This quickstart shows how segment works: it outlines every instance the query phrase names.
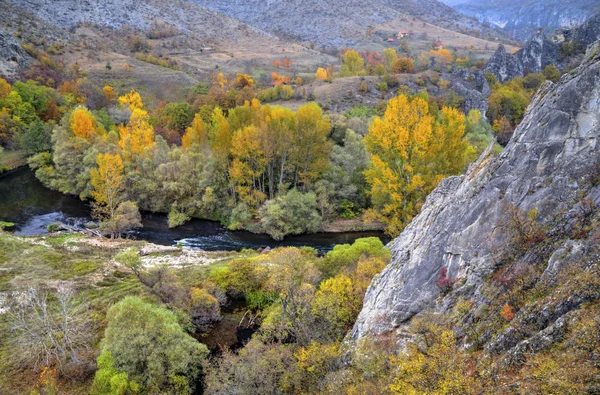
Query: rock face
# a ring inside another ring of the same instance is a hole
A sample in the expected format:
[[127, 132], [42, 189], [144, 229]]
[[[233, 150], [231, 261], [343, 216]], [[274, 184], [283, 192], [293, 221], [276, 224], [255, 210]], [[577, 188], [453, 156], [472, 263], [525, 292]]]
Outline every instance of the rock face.
[[31, 59], [29, 55], [23, 50], [19, 42], [8, 32], [0, 30], [0, 76], [10, 81], [17, 79], [20, 73], [29, 66]]
[[586, 47], [590, 45], [596, 41], [600, 39], [600, 12], [592, 17], [586, 22], [582, 25], [574, 29], [573, 30], [573, 35], [572, 39], [582, 45]]
[[465, 99], [460, 109], [467, 115], [471, 109], [479, 110], [482, 114], [486, 114], [488, 107], [488, 99], [491, 92], [489, 84], [485, 77], [484, 72], [480, 70], [474, 71], [466, 69], [459, 69], [450, 74], [444, 74], [443, 78], [451, 82], [451, 89], [457, 94]]
[[550, 1], [546, 0], [517, 1], [509, 0], [484, 1], [480, 0], [444, 0], [445, 3], [452, 5], [454, 9], [466, 15], [475, 17], [481, 21], [486, 22], [499, 27], [516, 39], [525, 40], [533, 34], [540, 28], [546, 28], [549, 33], [558, 28], [571, 28], [581, 24], [596, 12], [600, 12], [600, 4], [595, 0]]
[[[502, 154], [494, 158], [489, 148], [464, 176], [448, 178], [441, 183], [428, 198], [421, 212], [404, 231], [401, 235], [388, 245], [392, 252], [392, 260], [382, 273], [374, 278], [365, 296], [363, 308], [351, 333], [352, 339], [395, 331], [398, 336], [412, 317], [428, 308], [435, 312], [446, 312], [459, 295], [475, 302], [476, 310], [486, 276], [496, 269], [489, 242], [501, 241], [502, 237], [496, 230], [508, 207], [516, 207], [524, 212], [537, 211], [537, 217], [542, 224], [551, 224], [559, 212], [569, 213], [577, 209], [582, 197], [588, 197], [597, 207], [600, 202], [600, 187], [597, 182], [589, 182], [591, 172], [597, 171], [600, 155], [600, 43], [596, 43], [588, 52], [582, 65], [571, 73], [564, 75], [556, 85], [547, 82], [533, 100], [522, 122]], [[582, 301], [573, 300], [547, 314], [539, 323], [540, 336], [560, 335], [562, 322], [557, 319]], [[457, 279], [457, 285], [441, 299], [441, 290], [437, 283], [444, 267], [449, 277]], [[563, 256], [568, 246], [564, 244], [549, 252], [548, 273], [559, 268], [556, 256]], [[511, 336], [507, 333], [504, 337], [506, 344], [499, 348], [506, 349], [516, 344], [525, 350], [526, 346], [521, 334]], [[569, 248], [573, 254], [579, 253], [577, 248]], [[545, 314], [534, 315], [538, 320]]]
[[490, 72], [495, 75], [498, 81], [502, 82], [531, 73], [540, 73], [547, 65], [553, 65], [558, 66], [560, 62], [558, 51], [558, 46], [547, 38], [542, 32], [539, 32], [526, 43], [522, 49], [513, 54], [508, 54], [503, 45], [500, 45], [495, 53], [490, 59], [484, 68], [484, 71]]

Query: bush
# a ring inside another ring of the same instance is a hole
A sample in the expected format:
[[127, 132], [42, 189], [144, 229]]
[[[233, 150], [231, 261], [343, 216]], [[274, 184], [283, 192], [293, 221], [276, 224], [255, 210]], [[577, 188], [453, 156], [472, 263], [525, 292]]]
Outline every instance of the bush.
[[266, 103], [275, 101], [280, 100], [290, 100], [293, 96], [293, 89], [291, 86], [283, 85], [277, 85], [277, 86], [265, 90], [260, 93], [259, 97], [260, 101]]
[[378, 90], [382, 93], [386, 93], [389, 89], [388, 85], [386, 82], [382, 81], [382, 82], [377, 83], [376, 88]]
[[[192, 393], [198, 385], [201, 373], [201, 363], [208, 354], [208, 348], [185, 333], [179, 324], [176, 316], [172, 312], [145, 302], [138, 298], [129, 296], [109, 309], [107, 316], [108, 323], [103, 342], [102, 353], [99, 358], [99, 369], [94, 380], [94, 387], [100, 389], [106, 388], [106, 377], [119, 377], [120, 382], [127, 383], [131, 380], [152, 393], [178, 393], [183, 385], [186, 393]], [[111, 386], [114, 379], [110, 379]]]
[[323, 219], [319, 213], [315, 194], [311, 192], [305, 194], [301, 193], [294, 188], [284, 196], [266, 202], [261, 208], [259, 214], [262, 229], [272, 237], [277, 240], [281, 240], [285, 235], [292, 234], [315, 233], [320, 227]]
[[332, 277], [339, 273], [344, 267], [352, 267], [357, 264], [361, 258], [377, 258], [387, 262], [391, 259], [391, 252], [385, 248], [380, 239], [375, 237], [357, 239], [352, 245], [347, 244], [337, 245], [330, 251], [326, 255], [318, 264], [319, 268], [325, 277]]
[[413, 73], [414, 71], [414, 63], [412, 59], [410, 58], [400, 58], [394, 63], [393, 67], [393, 71], [396, 73]]
[[195, 327], [201, 330], [205, 329], [207, 325], [221, 320], [220, 307], [219, 301], [205, 289], [199, 288], [192, 288], [190, 291], [190, 316]]
[[523, 82], [523, 86], [527, 89], [537, 90], [546, 79], [545, 75], [540, 73], [531, 73], [524, 77]]
[[546, 66], [542, 72], [542, 73], [545, 77], [547, 79], [555, 83], [560, 79], [561, 74], [557, 67], [553, 65], [549, 65], [547, 66]]

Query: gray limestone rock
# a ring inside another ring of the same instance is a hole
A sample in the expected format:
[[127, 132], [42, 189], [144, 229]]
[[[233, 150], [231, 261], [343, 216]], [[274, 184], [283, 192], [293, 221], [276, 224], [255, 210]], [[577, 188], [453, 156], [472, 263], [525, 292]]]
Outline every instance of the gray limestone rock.
[[8, 32], [0, 30], [0, 76], [10, 81], [13, 81], [18, 78], [20, 72], [27, 68], [31, 62], [31, 58], [22, 48], [19, 42]]
[[540, 73], [546, 66], [551, 65], [560, 66], [560, 61], [558, 51], [558, 45], [547, 39], [543, 32], [539, 32], [526, 43], [522, 49], [513, 54], [508, 54], [503, 45], [500, 45], [495, 53], [490, 59], [484, 68], [484, 71], [493, 73], [499, 82], [505, 82], [514, 78], [523, 76], [530, 73]]

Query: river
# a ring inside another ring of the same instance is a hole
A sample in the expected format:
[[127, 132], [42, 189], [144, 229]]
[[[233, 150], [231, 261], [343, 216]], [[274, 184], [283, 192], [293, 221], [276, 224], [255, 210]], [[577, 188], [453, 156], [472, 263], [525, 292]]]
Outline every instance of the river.
[[[358, 238], [374, 236], [382, 239], [384, 243], [390, 240], [382, 232], [372, 231], [367, 232], [321, 233], [286, 237], [283, 241], [275, 241], [267, 235], [260, 235], [245, 231], [230, 231], [216, 222], [198, 219], [194, 219], [175, 229], [168, 229], [166, 214], [142, 213], [143, 228], [132, 233], [133, 237], [164, 245], [174, 245], [178, 244], [207, 251], [238, 250], [245, 248], [255, 249], [269, 247], [273, 248], [281, 246], [307, 246], [315, 248], [322, 254], [337, 244], [351, 243]], [[29, 168], [22, 168], [0, 177], [0, 221], [8, 221], [16, 224], [15, 234], [23, 236], [43, 235], [47, 233], [46, 227], [53, 222], [62, 221], [66, 222], [90, 219], [90, 206], [76, 197], [62, 194], [44, 187]]]

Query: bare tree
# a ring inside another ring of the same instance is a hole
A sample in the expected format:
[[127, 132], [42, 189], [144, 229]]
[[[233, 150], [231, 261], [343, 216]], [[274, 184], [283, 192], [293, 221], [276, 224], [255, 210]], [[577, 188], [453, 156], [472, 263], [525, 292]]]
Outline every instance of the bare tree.
[[12, 301], [8, 314], [10, 328], [13, 332], [10, 343], [14, 363], [21, 367], [30, 366], [36, 368], [57, 366], [61, 368], [67, 363], [80, 361], [81, 351], [89, 347], [91, 321], [85, 313], [87, 309], [87, 304], [76, 304], [74, 297], [74, 290], [61, 284], [55, 291], [32, 289], [23, 293], [13, 294]]

